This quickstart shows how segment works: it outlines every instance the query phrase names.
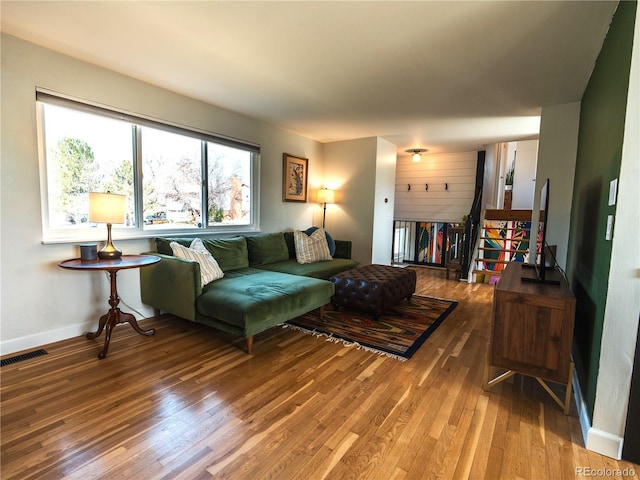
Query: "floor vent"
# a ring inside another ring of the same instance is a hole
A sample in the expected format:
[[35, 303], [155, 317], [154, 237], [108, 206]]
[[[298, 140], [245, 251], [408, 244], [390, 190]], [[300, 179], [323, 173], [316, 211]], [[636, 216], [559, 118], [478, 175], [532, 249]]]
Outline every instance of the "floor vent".
[[34, 351], [12, 357], [0, 360], [0, 367], [12, 364], [25, 360], [33, 358], [47, 354], [46, 350], [40, 349]]

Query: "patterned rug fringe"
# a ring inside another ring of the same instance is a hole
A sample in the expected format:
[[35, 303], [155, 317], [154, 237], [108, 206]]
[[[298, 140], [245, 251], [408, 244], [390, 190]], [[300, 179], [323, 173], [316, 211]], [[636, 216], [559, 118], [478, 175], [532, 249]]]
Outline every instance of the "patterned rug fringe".
[[381, 356], [385, 356], [391, 358], [404, 362], [407, 358], [387, 352], [382, 351], [374, 348], [362, 345], [359, 343], [354, 341], [350, 341], [333, 336], [333, 334], [328, 334], [315, 330], [311, 330], [295, 325], [283, 323], [279, 325], [282, 328], [289, 328], [317, 337], [325, 337], [326, 341], [334, 343], [342, 343], [344, 347], [353, 347], [377, 354]]

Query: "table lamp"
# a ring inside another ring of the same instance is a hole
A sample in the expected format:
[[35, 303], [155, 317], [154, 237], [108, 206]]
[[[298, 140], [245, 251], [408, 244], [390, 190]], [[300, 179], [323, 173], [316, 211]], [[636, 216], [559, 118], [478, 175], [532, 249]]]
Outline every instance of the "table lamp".
[[326, 210], [327, 203], [335, 203], [335, 191], [330, 189], [325, 188], [325, 189], [318, 190], [317, 199], [318, 203], [324, 203], [323, 221], [322, 225], [324, 229], [325, 226]]
[[112, 244], [111, 230], [112, 224], [123, 224], [125, 220], [125, 210], [126, 196], [117, 194], [93, 192], [89, 194], [89, 221], [93, 223], [107, 223], [107, 241], [103, 248], [98, 251], [98, 257], [102, 259], [116, 259], [121, 257], [122, 252]]

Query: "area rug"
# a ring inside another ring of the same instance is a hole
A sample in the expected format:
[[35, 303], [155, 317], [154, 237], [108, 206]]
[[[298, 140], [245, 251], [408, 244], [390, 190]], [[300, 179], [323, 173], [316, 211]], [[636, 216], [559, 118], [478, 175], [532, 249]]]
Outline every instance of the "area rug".
[[404, 361], [410, 358], [443, 321], [457, 306], [458, 302], [418, 295], [414, 295], [409, 303], [405, 300], [396, 306], [389, 309], [381, 315], [377, 321], [370, 315], [342, 309], [337, 311], [330, 307], [325, 308], [324, 319], [320, 319], [317, 311], [311, 312], [283, 324], [283, 327], [296, 329], [306, 333], [325, 338], [329, 341], [341, 342], [348, 346], [354, 346]]

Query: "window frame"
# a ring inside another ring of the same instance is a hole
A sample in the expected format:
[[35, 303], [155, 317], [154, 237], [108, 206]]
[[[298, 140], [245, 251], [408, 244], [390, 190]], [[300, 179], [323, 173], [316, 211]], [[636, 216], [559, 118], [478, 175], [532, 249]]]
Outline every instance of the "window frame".
[[[132, 127], [132, 153], [134, 192], [135, 226], [127, 226], [113, 225], [113, 237], [120, 240], [172, 236], [211, 236], [260, 231], [260, 145], [217, 134], [101, 105], [80, 100], [48, 90], [36, 88], [36, 112], [38, 151], [40, 167], [40, 183], [42, 226], [42, 243], [69, 243], [91, 241], [103, 241], [105, 234], [102, 228], [81, 229], [65, 228], [52, 228], [49, 219], [49, 188], [47, 168], [47, 155], [45, 137], [46, 129], [44, 113], [44, 105], [53, 105], [93, 115], [111, 118], [130, 123]], [[207, 212], [202, 211], [203, 227], [146, 229], [144, 224], [142, 171], [143, 167], [141, 133], [142, 127], [148, 127], [197, 139], [201, 142], [201, 173], [202, 204], [207, 205], [207, 142], [248, 151], [250, 155], [250, 181], [251, 185], [250, 214], [249, 223], [245, 225], [209, 225]]]

